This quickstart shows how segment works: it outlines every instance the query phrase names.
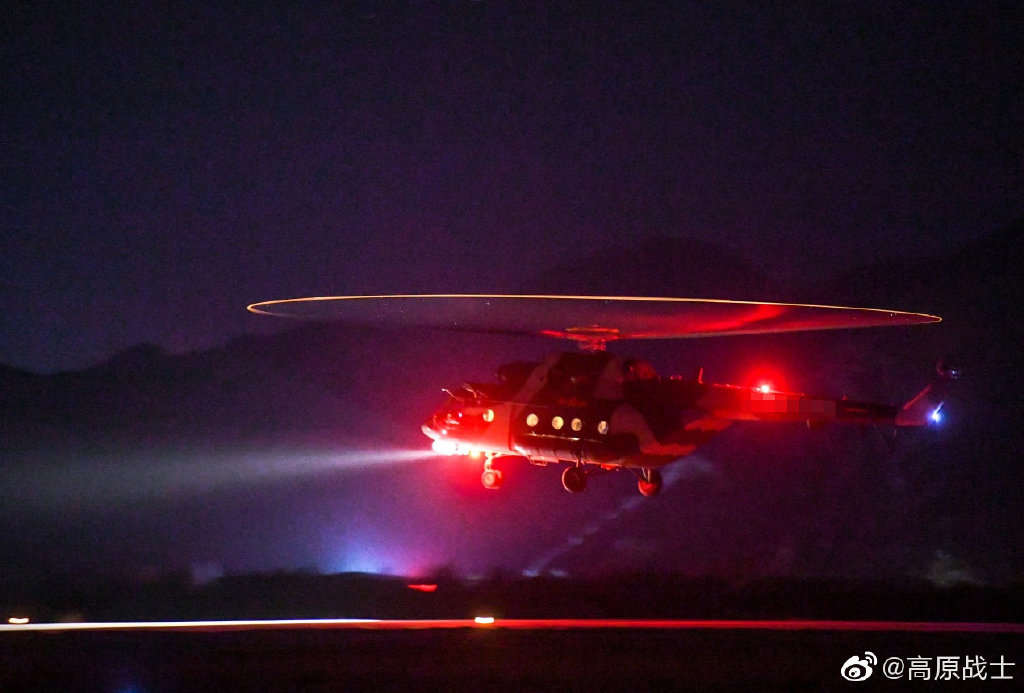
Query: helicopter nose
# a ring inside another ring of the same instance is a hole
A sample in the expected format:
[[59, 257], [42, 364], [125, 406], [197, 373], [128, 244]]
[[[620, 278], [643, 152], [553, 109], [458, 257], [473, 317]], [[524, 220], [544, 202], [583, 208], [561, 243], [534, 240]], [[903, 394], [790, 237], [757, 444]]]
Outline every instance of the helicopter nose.
[[424, 434], [425, 435], [433, 440], [437, 440], [441, 437], [439, 432], [432, 427], [432, 421], [429, 420], [423, 424], [422, 423], [421, 429]]

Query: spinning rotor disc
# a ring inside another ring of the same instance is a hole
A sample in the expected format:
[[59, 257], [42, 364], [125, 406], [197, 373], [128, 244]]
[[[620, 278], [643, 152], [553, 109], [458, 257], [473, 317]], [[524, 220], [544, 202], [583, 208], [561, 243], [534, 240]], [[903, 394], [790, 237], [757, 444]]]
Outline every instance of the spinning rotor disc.
[[409, 294], [395, 295], [313, 297], [265, 301], [247, 306], [251, 313], [380, 327], [425, 327], [464, 331], [557, 337], [576, 341], [586, 348], [602, 348], [606, 342], [625, 339], [667, 339], [925, 324], [942, 321], [939, 316], [895, 310], [802, 304], [687, 298], [470, 294]]

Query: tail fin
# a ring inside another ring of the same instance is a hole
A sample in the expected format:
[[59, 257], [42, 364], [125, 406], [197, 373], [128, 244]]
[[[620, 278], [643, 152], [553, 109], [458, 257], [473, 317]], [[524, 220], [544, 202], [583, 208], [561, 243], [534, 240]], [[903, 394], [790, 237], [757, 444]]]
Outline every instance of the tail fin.
[[960, 370], [940, 362], [937, 366], [937, 378], [917, 395], [903, 406], [896, 416], [894, 423], [898, 426], [924, 426], [931, 422], [937, 422], [941, 420], [941, 412], [950, 382], [960, 377]]

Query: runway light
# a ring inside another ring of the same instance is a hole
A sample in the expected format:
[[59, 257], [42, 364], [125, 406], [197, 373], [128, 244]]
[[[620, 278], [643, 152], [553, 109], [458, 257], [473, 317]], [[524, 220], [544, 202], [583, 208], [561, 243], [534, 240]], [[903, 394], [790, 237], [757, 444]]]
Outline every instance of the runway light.
[[16, 625], [22, 625], [30, 623], [30, 619], [26, 617], [11, 617], [7, 620], [9, 624]]
[[764, 394], [770, 393], [771, 389], [770, 385], [766, 383], [765, 383], [758, 386], [758, 390], [762, 393], [766, 393]]
[[479, 616], [474, 618], [474, 622], [479, 625], [491, 625], [495, 623], [495, 618], [490, 616]]

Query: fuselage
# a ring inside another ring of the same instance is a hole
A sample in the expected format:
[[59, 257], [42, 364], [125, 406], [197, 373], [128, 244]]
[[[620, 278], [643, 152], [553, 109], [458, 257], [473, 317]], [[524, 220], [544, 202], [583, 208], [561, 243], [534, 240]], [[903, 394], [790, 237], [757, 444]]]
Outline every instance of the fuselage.
[[423, 426], [423, 432], [435, 441], [434, 448], [444, 452], [494, 456], [518, 455], [538, 464], [561, 462], [618, 467], [656, 468], [688, 454], [736, 421], [797, 421], [812, 424], [830, 421], [893, 422], [899, 408], [891, 406], [814, 397], [765, 388], [703, 383], [699, 378], [661, 377], [646, 361], [626, 360], [609, 352], [581, 352], [554, 353], [542, 362], [508, 364], [500, 369], [498, 383], [468, 383], [451, 391], [450, 399]]

